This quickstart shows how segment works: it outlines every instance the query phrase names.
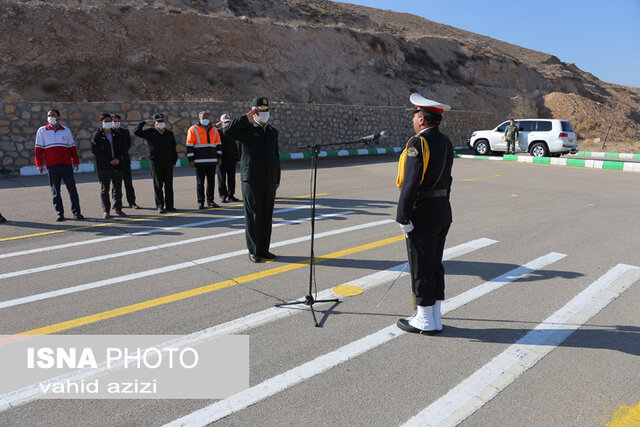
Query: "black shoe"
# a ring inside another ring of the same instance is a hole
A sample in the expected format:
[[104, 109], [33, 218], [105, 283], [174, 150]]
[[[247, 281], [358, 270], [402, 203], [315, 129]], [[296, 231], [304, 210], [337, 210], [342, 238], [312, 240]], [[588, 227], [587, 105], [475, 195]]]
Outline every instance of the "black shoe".
[[270, 252], [267, 252], [260, 255], [262, 256], [260, 257], [271, 260], [276, 259], [276, 255]]
[[230, 201], [230, 199], [226, 196], [225, 195], [222, 199], [222, 203], [229, 203]]
[[139, 209], [139, 206], [138, 205], [134, 203], [130, 203], [129, 206], [129, 208], [135, 209]]
[[169, 208], [167, 208], [166, 211], [171, 212], [177, 212], [177, 210], [173, 207]]
[[406, 332], [419, 334], [432, 335], [433, 335], [442, 331], [433, 330], [429, 330], [429, 331], [416, 328], [409, 324], [409, 320], [407, 319], [399, 319], [397, 322], [397, 327], [402, 330]]
[[7, 222], [7, 219], [5, 218], [0, 214], [0, 223], [4, 223]]
[[198, 209], [201, 210], [205, 209], [204, 203], [198, 203]]
[[250, 253], [248, 256], [250, 261], [256, 263], [260, 263], [262, 261], [260, 257], [256, 255]]
[[85, 219], [83, 215], [80, 213], [75, 213], [74, 216], [75, 219], [78, 220], [83, 220]]
[[58, 214], [56, 220], [58, 222], [60, 222], [65, 221], [64, 215], [62, 214]]
[[213, 201], [211, 201], [207, 203], [208, 207], [216, 208], [221, 207], [218, 204]]
[[237, 202], [241, 201], [241, 200], [232, 195], [230, 196], [228, 196], [228, 200], [235, 202]]
[[158, 212], [159, 214], [163, 214], [167, 212], [166, 211], [164, 208], [160, 207], [159, 209], [158, 207]]

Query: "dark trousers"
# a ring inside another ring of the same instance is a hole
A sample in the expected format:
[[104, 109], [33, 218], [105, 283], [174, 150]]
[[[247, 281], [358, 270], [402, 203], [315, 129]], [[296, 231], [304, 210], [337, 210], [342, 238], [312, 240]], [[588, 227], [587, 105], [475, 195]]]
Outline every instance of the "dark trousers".
[[135, 191], [132, 182], [131, 165], [129, 161], [128, 163], [122, 164], [121, 170], [120, 170], [125, 189], [127, 202], [130, 206], [136, 203]]
[[98, 170], [98, 177], [101, 185], [101, 189], [100, 193], [102, 206], [104, 212], [110, 212], [111, 205], [109, 196], [110, 185], [113, 184], [113, 198], [114, 202], [113, 206], [115, 211], [120, 211], [122, 208], [122, 175], [120, 170], [112, 168], [102, 170]]
[[73, 169], [71, 165], [57, 164], [58, 165], [47, 166], [49, 179], [53, 200], [54, 210], [59, 214], [64, 214], [64, 210], [60, 191], [61, 189], [61, 182], [63, 180], [70, 196], [72, 213], [77, 214], [81, 213], [80, 209], [79, 198], [76, 187]]
[[272, 227], [272, 221], [276, 190], [275, 186], [270, 187], [262, 183], [258, 184], [254, 184], [242, 181], [242, 192], [245, 217], [245, 234], [247, 246], [250, 253], [255, 255], [262, 256], [269, 251]]
[[218, 166], [217, 170], [218, 180], [218, 191], [221, 198], [226, 197], [230, 197], [234, 196], [235, 192], [236, 180], [236, 162], [233, 160], [223, 160], [222, 165]]
[[515, 141], [513, 141], [507, 140], [507, 154], [511, 153], [515, 154]]
[[205, 199], [205, 179], [206, 181], [206, 198], [207, 202], [213, 202], [214, 198], [214, 193], [215, 179], [217, 163], [200, 163], [202, 164], [195, 163], [196, 175], [196, 188], [197, 202], [200, 204], [204, 203]]
[[[169, 162], [150, 161], [150, 167], [153, 180], [155, 198], [156, 208], [160, 208], [164, 207], [167, 209], [174, 209], [173, 184], [173, 164]], [[163, 193], [163, 187], [164, 189], [164, 196]]]
[[444, 268], [442, 260], [446, 237], [451, 223], [451, 209], [447, 198], [433, 198], [423, 205], [418, 207], [411, 220], [415, 228], [408, 234], [410, 238], [406, 239], [413, 291], [416, 296], [416, 304], [420, 306], [433, 306], [437, 300], [444, 300], [445, 279]]

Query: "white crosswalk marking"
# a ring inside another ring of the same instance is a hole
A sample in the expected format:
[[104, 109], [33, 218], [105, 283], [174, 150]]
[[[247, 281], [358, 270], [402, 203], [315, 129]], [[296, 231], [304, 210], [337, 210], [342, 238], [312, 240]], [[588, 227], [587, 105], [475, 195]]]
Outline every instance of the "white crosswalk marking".
[[[0, 302], [0, 309], [6, 308], [52, 298], [56, 297], [98, 288], [160, 274], [179, 270], [209, 263], [242, 255], [248, 254], [247, 248], [235, 251], [198, 259], [144, 271], [111, 278], [75, 286], [6, 301]], [[391, 218], [355, 226], [348, 227], [315, 234], [316, 239], [322, 238], [383, 225], [394, 222]], [[270, 244], [272, 248], [280, 247], [308, 241], [311, 236], [304, 236]]]
[[513, 345], [459, 384], [446, 394], [407, 422], [404, 426], [455, 426], [479, 409], [560, 344], [573, 333], [640, 279], [640, 268], [623, 264], [619, 264], [581, 292], [564, 306]]
[[[265, 324], [291, 316], [302, 311], [288, 307], [272, 307], [207, 329], [190, 334], [178, 340], [163, 343], [154, 347], [161, 348], [183, 348], [196, 345], [201, 342], [223, 335], [238, 334]], [[42, 392], [38, 384], [34, 384], [28, 387], [0, 396], [0, 411], [37, 399]], [[344, 284], [358, 286], [365, 290], [370, 289], [393, 280], [404, 264], [400, 264], [392, 268], [365, 276]], [[75, 382], [101, 375], [109, 370], [118, 370], [123, 364], [113, 363], [108, 370], [103, 362], [98, 369], [87, 369], [72, 372], [66, 375], [51, 379], [50, 382]], [[498, 242], [491, 239], [481, 238], [444, 250], [443, 260], [449, 260], [488, 246]], [[341, 298], [330, 289], [318, 293], [318, 299]]]
[[[255, 386], [185, 416], [166, 425], [169, 426], [204, 426], [238, 411], [291, 387], [307, 379], [324, 372], [385, 343], [405, 333], [394, 324], [379, 331], [351, 343], [277, 376], [271, 378]], [[512, 282], [565, 257], [567, 255], [556, 253], [550, 253], [502, 275], [495, 279], [445, 301], [442, 306], [442, 314], [446, 313]]]
[[[244, 229], [240, 229], [211, 235], [188, 239], [162, 244], [104, 255], [49, 265], [12, 272], [0, 274], [0, 279], [4, 279], [51, 270], [79, 265], [143, 253], [155, 250], [162, 249], [189, 244], [246, 233]], [[315, 220], [321, 220], [338, 216], [348, 215], [356, 212], [353, 211], [344, 211], [335, 213], [317, 216]], [[310, 221], [310, 218], [274, 223], [272, 227], [275, 228], [287, 225], [297, 224]]]

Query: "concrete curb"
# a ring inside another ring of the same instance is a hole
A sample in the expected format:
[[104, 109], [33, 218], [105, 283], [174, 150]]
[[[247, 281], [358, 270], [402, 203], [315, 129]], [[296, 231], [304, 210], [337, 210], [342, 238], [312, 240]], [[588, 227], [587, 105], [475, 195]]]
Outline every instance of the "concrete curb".
[[640, 160], [640, 154], [626, 153], [617, 153], [603, 152], [599, 152], [579, 151], [576, 155], [580, 156], [593, 157], [617, 158], [624, 159], [636, 159]]
[[[354, 156], [399, 153], [404, 149], [396, 146], [387, 148], [353, 149], [321, 151], [318, 157], [335, 157]], [[280, 160], [286, 160], [309, 159], [313, 156], [311, 152], [302, 152], [300, 153], [280, 153]], [[149, 160], [131, 161], [131, 170], [142, 169], [150, 169]], [[28, 176], [40, 174], [35, 166], [25, 166], [20, 168], [20, 176]], [[95, 163], [81, 163], [77, 173], [84, 172], [96, 172]], [[180, 158], [176, 163], [176, 167], [188, 167], [190, 162], [185, 158]], [[42, 174], [47, 173], [46, 168]]]
[[527, 163], [544, 164], [579, 167], [609, 170], [616, 170], [628, 172], [640, 172], [640, 163], [600, 160], [578, 159], [570, 158], [538, 157], [511, 155], [505, 155], [501, 157], [497, 156], [486, 156], [459, 154], [456, 153], [455, 157], [460, 158], [471, 158], [489, 160], [507, 161]]

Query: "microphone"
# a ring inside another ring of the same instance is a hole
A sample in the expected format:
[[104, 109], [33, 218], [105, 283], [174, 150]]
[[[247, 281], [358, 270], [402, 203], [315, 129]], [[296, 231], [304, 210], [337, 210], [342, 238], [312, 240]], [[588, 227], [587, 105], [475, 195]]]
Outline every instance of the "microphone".
[[381, 131], [371, 135], [367, 135], [356, 140], [359, 142], [364, 142], [368, 144], [369, 143], [373, 141], [376, 142], [382, 137], [386, 137], [387, 133], [386, 129]]

